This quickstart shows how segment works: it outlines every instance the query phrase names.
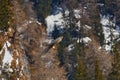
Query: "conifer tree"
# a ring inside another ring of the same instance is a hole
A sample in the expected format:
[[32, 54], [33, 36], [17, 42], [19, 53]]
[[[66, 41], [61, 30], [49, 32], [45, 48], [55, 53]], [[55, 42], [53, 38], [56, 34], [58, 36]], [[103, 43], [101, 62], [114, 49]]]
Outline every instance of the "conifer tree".
[[92, 25], [93, 26], [94, 26], [95, 33], [98, 38], [99, 41], [101, 45], [101, 47], [104, 43], [104, 37], [102, 25], [100, 22], [101, 18], [100, 17], [100, 12], [98, 8], [96, 0], [93, 0], [95, 1], [91, 4], [93, 5], [91, 11], [90, 15], [91, 19], [92, 23], [91, 21]]
[[104, 80], [104, 79], [101, 69], [100, 71], [100, 67], [98, 59], [96, 57], [95, 66], [95, 80]]
[[79, 57], [78, 61], [79, 59], [78, 63], [75, 76], [75, 80], [88, 80], [88, 77], [87, 76], [85, 67], [83, 63], [83, 59]]
[[119, 46], [120, 42], [119, 42], [117, 43], [116, 43], [113, 50], [114, 54], [114, 61], [112, 71], [109, 75], [108, 78], [108, 80], [120, 80], [120, 55]]
[[78, 64], [76, 70], [75, 76], [75, 80], [89, 80], [87, 76], [87, 74], [85, 66], [83, 60], [84, 60], [83, 57], [83, 52], [85, 52], [81, 49], [83, 49], [81, 45], [79, 44], [81, 43], [76, 43], [75, 45], [75, 49], [73, 50], [74, 52], [73, 53], [74, 55], [77, 59]]
[[116, 0], [105, 0], [105, 7], [108, 14], [113, 15], [113, 13], [115, 6], [114, 4]]
[[61, 64], [64, 64], [65, 62], [65, 51], [66, 53], [65, 48], [73, 42], [72, 37], [67, 27], [64, 32], [58, 36], [62, 35], [63, 36], [63, 40], [60, 42], [58, 50], [59, 53], [58, 56], [61, 62]]
[[39, 0], [39, 2], [37, 6], [37, 11], [38, 17], [40, 17], [44, 19], [49, 15], [51, 14], [52, 8], [52, 0]]
[[0, 30], [2, 31], [6, 31], [10, 25], [9, 24], [9, 23], [12, 18], [11, 14], [12, 15], [11, 9], [10, 9], [12, 5], [11, 0], [0, 0]]
[[59, 37], [60, 33], [57, 27], [57, 24], [56, 26], [55, 24], [54, 29], [52, 33], [52, 37], [55, 39]]

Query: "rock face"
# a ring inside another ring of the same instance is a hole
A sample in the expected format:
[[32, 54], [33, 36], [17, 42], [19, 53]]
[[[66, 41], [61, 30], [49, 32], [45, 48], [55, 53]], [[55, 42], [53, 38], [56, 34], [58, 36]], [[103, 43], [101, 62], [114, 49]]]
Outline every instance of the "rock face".
[[[53, 49], [51, 45], [50, 51], [49, 49], [47, 53], [47, 54], [42, 57], [40, 56], [43, 50], [47, 48], [48, 44], [46, 41], [46, 39], [49, 41], [51, 41], [51, 39], [47, 39], [47, 36], [45, 28], [40, 22], [38, 22], [35, 16], [36, 16], [32, 8], [32, 3], [28, 1], [23, 1], [23, 4], [20, 4], [18, 0], [14, 0], [13, 3], [13, 12], [14, 16], [13, 17], [14, 21], [13, 23], [14, 27], [12, 27], [7, 31], [9, 32], [1, 33], [0, 38], [1, 47], [2, 51], [0, 56], [3, 58], [7, 54], [4, 50], [4, 46], [2, 49], [3, 44], [7, 46], [7, 43], [6, 42], [9, 42], [9, 44], [12, 44], [5, 50], [9, 49], [9, 56], [11, 53], [11, 57], [12, 59], [9, 66], [12, 71], [11, 70], [10, 75], [7, 73], [1, 73], [4, 75], [9, 75], [9, 77], [2, 77], [3, 79], [7, 79], [18, 80], [16, 79], [23, 80], [66, 80], [64, 68], [60, 67], [59, 66], [59, 61], [57, 57], [56, 57], [58, 52], [57, 51], [57, 46], [53, 46], [55, 47]], [[2, 67], [2, 64], [1, 65]]]
[[[79, 74], [79, 70], [77, 71], [77, 67], [81, 66], [85, 67], [85, 73], [89, 79], [90, 80], [95, 80], [96, 70], [96, 65], [98, 66], [99, 63], [98, 71], [100, 71], [100, 75], [104, 74], [103, 75], [104, 79], [107, 80], [108, 76], [111, 71], [112, 67], [112, 63], [114, 63], [114, 56], [115, 55], [111, 54], [113, 44], [114, 46], [114, 41], [112, 42], [108, 42], [111, 41], [113, 37], [115, 41], [119, 40], [119, 39], [118, 35], [114, 35], [114, 34], [118, 34], [119, 30], [120, 30], [119, 25], [117, 30], [111, 27], [110, 29], [110, 24], [115, 25], [114, 21], [110, 21], [109, 16], [107, 18], [106, 16], [102, 14], [100, 16], [100, 13], [96, 6], [101, 7], [103, 4], [96, 3], [96, 1], [92, 0], [92, 2], [88, 0], [83, 1], [75, 0], [57, 0], [55, 1], [60, 1], [58, 2], [53, 2], [53, 5], [51, 6], [55, 8], [55, 14], [53, 9], [53, 14], [48, 16], [45, 20], [46, 20], [46, 25], [39, 22], [36, 14], [33, 7], [35, 1], [35, 4], [39, 4], [40, 1], [37, 0], [12, 0], [13, 5], [11, 9], [13, 13], [12, 18], [13, 19], [12, 23], [10, 22], [8, 23], [11, 24], [11, 25], [8, 30], [9, 31], [3, 32], [0, 31], [0, 80], [75, 80], [76, 76], [76, 72], [77, 73]], [[55, 5], [54, 4], [59, 4], [59, 8]], [[106, 48], [109, 48], [111, 51], [107, 51]], [[43, 8], [44, 6], [46, 7], [47, 6], [43, 4]], [[50, 36], [53, 35], [54, 39]], [[120, 48], [118, 43], [117, 47]], [[79, 64], [79, 63], [81, 59], [81, 64]], [[110, 36], [113, 35], [114, 37]], [[32, 2], [29, 1], [34, 1]], [[78, 5], [75, 4], [80, 4]], [[105, 37], [106, 39], [103, 38]]]
[[31, 74], [31, 80], [33, 79], [38, 80], [53, 80], [51, 79], [56, 80], [66, 80], [64, 68], [60, 67], [59, 66], [60, 63], [59, 62], [57, 56], [56, 58], [57, 54], [57, 51], [56, 46], [55, 48], [51, 48], [49, 52], [45, 55], [41, 57], [41, 56], [38, 55], [34, 56], [35, 60], [35, 63], [31, 65], [31, 72], [32, 76]]

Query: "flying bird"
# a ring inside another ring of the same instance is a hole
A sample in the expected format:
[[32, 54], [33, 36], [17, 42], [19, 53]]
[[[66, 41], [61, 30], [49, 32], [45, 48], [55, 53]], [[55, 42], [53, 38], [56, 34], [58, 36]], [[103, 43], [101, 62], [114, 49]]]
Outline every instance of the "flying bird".
[[61, 37], [59, 37], [54, 40], [49, 44], [48, 44], [47, 48], [46, 48], [42, 51], [41, 56], [46, 54], [54, 45], [60, 43], [62, 41], [63, 37], [62, 35]]

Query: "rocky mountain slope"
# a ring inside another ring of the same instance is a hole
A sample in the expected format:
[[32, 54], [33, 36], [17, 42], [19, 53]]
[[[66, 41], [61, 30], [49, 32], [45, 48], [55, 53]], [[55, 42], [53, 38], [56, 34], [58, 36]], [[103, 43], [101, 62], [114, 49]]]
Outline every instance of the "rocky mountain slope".
[[[34, 80], [32, 79], [39, 80], [44, 80], [55, 79], [59, 79], [63, 80], [67, 77], [65, 77], [65, 72], [63, 68], [58, 66], [59, 64], [59, 62], [56, 55], [57, 55], [57, 47], [53, 49], [50, 50], [49, 55], [45, 55], [45, 57], [41, 57], [41, 54], [44, 49], [47, 48], [48, 41], [50, 41], [50, 39], [47, 39], [47, 35], [45, 29], [45, 27], [41, 24], [43, 23], [38, 22], [35, 16], [35, 14], [33, 10], [32, 9], [32, 3], [28, 1], [24, 1], [23, 3], [25, 4], [20, 4], [19, 1], [15, 0], [14, 2], [13, 0], [13, 12], [14, 16], [13, 17], [15, 22], [14, 23], [14, 27], [10, 27], [8, 31], [4, 33], [5, 32], [1, 33], [1, 45], [4, 45], [2, 49], [1, 47], [1, 61], [2, 59], [1, 66], [1, 79], [6, 80]], [[5, 35], [6, 37], [2, 36]], [[5, 73], [4, 71], [5, 68]], [[60, 72], [57, 72], [58, 71]]]
[[[0, 6], [0, 8], [2, 16], [0, 16], [0, 80], [120, 80], [120, 72], [119, 74], [120, 66], [119, 60], [120, 58], [120, 38], [119, 15], [119, 0], [61, 0], [16, 0], [12, 1], [8, 4], [8, 0], [1, 2], [2, 3], [9, 7]], [[10, 15], [9, 17], [5, 17], [4, 10], [8, 11]], [[6, 24], [2, 24], [3, 21]]]

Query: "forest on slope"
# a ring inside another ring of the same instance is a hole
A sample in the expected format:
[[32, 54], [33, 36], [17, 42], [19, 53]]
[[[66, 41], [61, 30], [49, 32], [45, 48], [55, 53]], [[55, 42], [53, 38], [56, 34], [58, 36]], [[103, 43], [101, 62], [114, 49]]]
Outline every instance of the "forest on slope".
[[[0, 79], [5, 80], [30, 80], [34, 79], [37, 80], [120, 80], [120, 34], [120, 0], [29, 0], [17, 0], [13, 1], [7, 0], [1, 0], [0, 3], [0, 61], [0, 69], [1, 73], [0, 75]], [[10, 53], [8, 61], [10, 59], [12, 63], [5, 61], [5, 55], [9, 55]], [[62, 40], [57, 42], [57, 40], [62, 37]], [[43, 52], [45, 53], [43, 56]]]

